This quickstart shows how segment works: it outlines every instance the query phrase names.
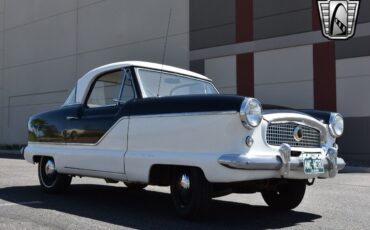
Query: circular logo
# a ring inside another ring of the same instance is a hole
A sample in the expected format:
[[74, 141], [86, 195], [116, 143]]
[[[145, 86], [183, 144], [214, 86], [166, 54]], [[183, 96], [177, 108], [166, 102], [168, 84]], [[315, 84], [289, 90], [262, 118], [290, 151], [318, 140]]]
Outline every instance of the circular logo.
[[293, 135], [294, 139], [298, 142], [300, 142], [303, 138], [303, 130], [301, 126], [297, 126], [294, 130]]

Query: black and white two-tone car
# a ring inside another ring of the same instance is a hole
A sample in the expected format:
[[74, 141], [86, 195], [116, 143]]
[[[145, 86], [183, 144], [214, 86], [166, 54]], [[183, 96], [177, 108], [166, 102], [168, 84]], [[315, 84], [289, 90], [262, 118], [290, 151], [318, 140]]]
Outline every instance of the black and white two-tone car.
[[346, 165], [343, 159], [337, 157], [336, 139], [343, 134], [343, 117], [337, 113], [308, 110], [298, 110], [268, 105], [261, 105], [259, 101], [253, 98], [230, 95], [220, 95], [210, 79], [202, 75], [181, 69], [163, 65], [143, 62], [118, 62], [94, 69], [79, 79], [62, 108], [32, 116], [28, 122], [29, 142], [24, 151], [24, 158], [31, 163], [38, 163], [38, 173], [41, 186], [46, 192], [61, 192], [70, 185], [72, 177], [77, 176], [102, 178], [109, 182], [123, 181], [127, 187], [134, 189], [142, 189], [147, 185], [170, 186], [175, 206], [181, 216], [187, 218], [196, 218], [206, 213], [212, 197], [220, 196], [235, 192], [253, 193], [260, 191], [268, 206], [279, 209], [292, 209], [298, 206], [303, 199], [306, 187], [316, 178], [332, 178]]

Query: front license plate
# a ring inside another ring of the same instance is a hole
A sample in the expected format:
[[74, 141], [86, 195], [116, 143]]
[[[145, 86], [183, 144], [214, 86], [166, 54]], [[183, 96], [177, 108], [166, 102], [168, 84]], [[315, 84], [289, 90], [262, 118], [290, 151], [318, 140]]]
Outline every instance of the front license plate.
[[323, 162], [321, 154], [308, 154], [304, 153], [303, 155], [304, 173], [307, 174], [315, 174], [324, 173], [324, 169]]

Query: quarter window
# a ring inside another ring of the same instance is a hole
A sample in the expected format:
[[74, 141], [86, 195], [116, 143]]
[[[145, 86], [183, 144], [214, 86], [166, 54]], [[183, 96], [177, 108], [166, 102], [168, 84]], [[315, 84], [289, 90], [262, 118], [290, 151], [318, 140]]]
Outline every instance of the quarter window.
[[117, 72], [112, 72], [104, 75], [98, 78], [95, 83], [88, 99], [87, 104], [88, 107], [93, 108], [105, 106], [115, 105], [116, 104], [115, 99], [119, 98], [122, 80], [121, 71], [115, 71]]

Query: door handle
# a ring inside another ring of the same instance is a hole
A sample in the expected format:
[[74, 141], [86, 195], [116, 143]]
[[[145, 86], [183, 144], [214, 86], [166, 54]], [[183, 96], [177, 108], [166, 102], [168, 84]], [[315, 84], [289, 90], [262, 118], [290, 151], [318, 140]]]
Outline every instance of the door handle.
[[66, 119], [69, 120], [79, 120], [79, 117], [73, 116], [67, 116]]

